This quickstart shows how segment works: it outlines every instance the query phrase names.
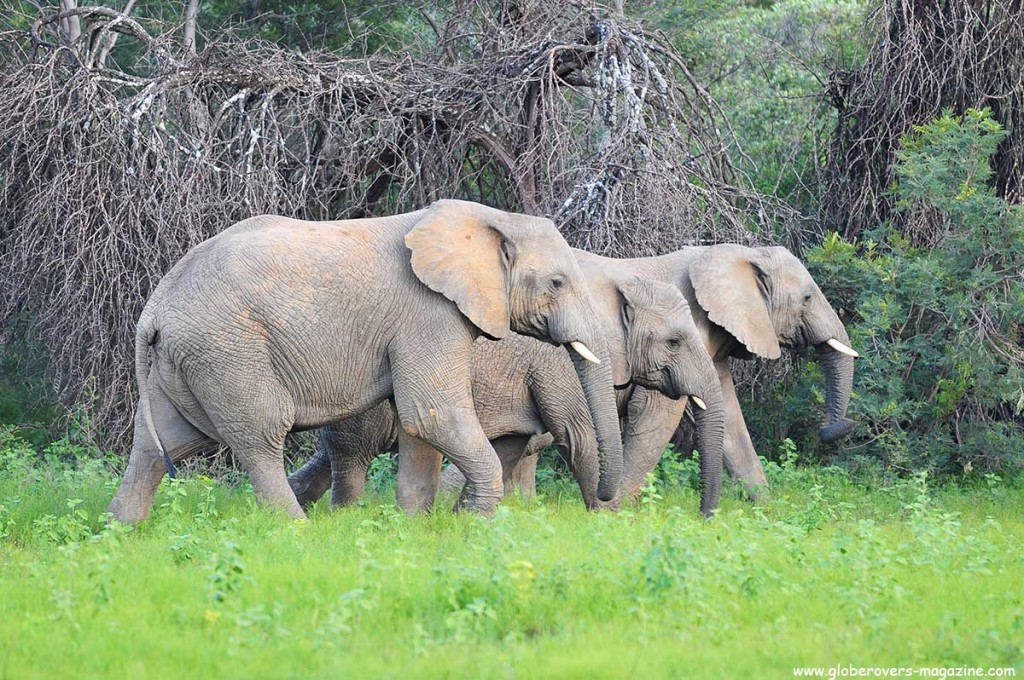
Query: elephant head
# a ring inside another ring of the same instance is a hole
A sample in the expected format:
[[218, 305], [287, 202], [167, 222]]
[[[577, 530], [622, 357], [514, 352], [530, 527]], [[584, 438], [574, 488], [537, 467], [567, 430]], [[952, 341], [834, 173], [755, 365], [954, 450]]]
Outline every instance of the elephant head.
[[803, 264], [784, 247], [751, 248], [730, 244], [708, 247], [690, 267], [690, 280], [697, 300], [712, 322], [731, 334], [740, 345], [739, 356], [755, 355], [771, 359], [779, 358], [782, 347], [798, 351], [812, 345], [821, 353], [826, 382], [826, 411], [824, 424], [819, 433], [822, 441], [833, 442], [849, 433], [855, 424], [845, 417], [852, 389], [853, 359], [858, 355], [850, 347], [849, 338], [839, 318]]
[[568, 245], [550, 220], [505, 212], [463, 201], [441, 200], [430, 206], [404, 240], [412, 253], [411, 262], [414, 273], [426, 286], [453, 301], [462, 313], [488, 338], [503, 339], [510, 331], [574, 349], [571, 353], [595, 425], [600, 459], [599, 498], [612, 500], [619, 488], [622, 471], [622, 450], [608, 350], [584, 276]]
[[680, 290], [675, 286], [636, 278], [618, 286], [621, 303], [624, 356], [612, 358], [617, 385], [626, 380], [674, 399], [688, 396], [695, 409], [696, 432], [700, 448], [701, 510], [708, 517], [718, 506], [721, 494], [724, 436], [724, 411], [721, 388], [714, 365], [691, 315], [690, 308]]

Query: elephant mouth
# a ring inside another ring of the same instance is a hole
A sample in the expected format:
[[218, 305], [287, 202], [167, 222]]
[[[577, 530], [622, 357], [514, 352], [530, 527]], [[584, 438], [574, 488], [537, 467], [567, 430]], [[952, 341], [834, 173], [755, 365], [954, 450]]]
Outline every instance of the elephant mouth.
[[615, 386], [616, 390], [632, 386], [639, 386], [649, 390], [658, 392], [674, 400], [679, 399], [686, 394], [679, 389], [672, 377], [672, 372], [668, 366], [661, 369], [653, 369], [648, 373], [641, 375], [635, 374], [624, 384]]
[[662, 369], [663, 383], [663, 387], [661, 391], [672, 400], [679, 400], [685, 393], [678, 387], [673, 379], [671, 370], [668, 366]]
[[780, 347], [799, 354], [804, 352], [811, 344], [806, 336], [805, 330], [801, 327], [796, 329], [792, 336], [780, 335], [778, 339]]

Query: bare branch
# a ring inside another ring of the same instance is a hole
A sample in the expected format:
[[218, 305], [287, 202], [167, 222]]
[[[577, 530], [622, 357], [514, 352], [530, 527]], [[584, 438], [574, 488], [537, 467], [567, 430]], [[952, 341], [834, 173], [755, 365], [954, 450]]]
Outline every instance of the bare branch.
[[81, 25], [79, 16], [68, 12], [77, 8], [77, 0], [60, 0], [59, 6], [63, 15], [60, 20], [61, 28], [68, 46], [76, 43], [81, 35]]
[[197, 19], [200, 0], [188, 0], [185, 15], [185, 19], [183, 31], [183, 50], [186, 55], [190, 56], [195, 56], [196, 52], [196, 33]]
[[[115, 32], [105, 36], [106, 40], [102, 45], [95, 59], [95, 65], [100, 68], [105, 67], [106, 60], [116, 44], [119, 34]], [[129, 0], [122, 12], [122, 17], [128, 17], [134, 7], [136, 0]], [[121, 19], [118, 17], [104, 27], [104, 35], [108, 31], [110, 27], [115, 26]]]

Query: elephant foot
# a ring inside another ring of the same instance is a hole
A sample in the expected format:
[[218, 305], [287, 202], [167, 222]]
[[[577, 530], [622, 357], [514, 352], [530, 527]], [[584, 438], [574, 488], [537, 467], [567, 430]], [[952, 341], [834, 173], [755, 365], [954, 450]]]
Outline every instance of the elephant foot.
[[107, 507], [106, 511], [112, 515], [114, 520], [127, 524], [137, 524], [147, 519], [150, 513], [150, 508], [141, 503], [128, 501], [116, 496]]
[[621, 510], [621, 498], [618, 497], [610, 501], [591, 500], [586, 503], [588, 510], [594, 512], [617, 512]]
[[756, 504], [767, 501], [771, 495], [768, 481], [762, 467], [758, 465], [753, 468], [747, 468], [741, 471], [730, 469], [729, 473], [731, 478], [741, 485], [741, 496], [745, 501]]
[[275, 510], [281, 510], [285, 512], [293, 519], [307, 519], [307, 515], [293, 495], [289, 498], [269, 497], [259, 493], [258, 492], [257, 499], [259, 503], [268, 508]]
[[[123, 479], [107, 509], [114, 519], [125, 524], [138, 524], [149, 517], [160, 482], [166, 471], [162, 459], [155, 456], [145, 456], [145, 461], [134, 460], [130, 462]], [[137, 455], [133, 451], [133, 457]]]
[[767, 481], [760, 483], [749, 483], [741, 481], [742, 491], [742, 498], [746, 501], [755, 504], [764, 503], [770, 499], [770, 489]]
[[275, 465], [259, 466], [248, 465], [248, 472], [258, 501], [267, 507], [284, 510], [294, 519], [305, 519], [306, 515], [289, 484], [283, 468]]
[[455, 504], [454, 511], [459, 512], [468, 511], [487, 516], [493, 515], [495, 508], [502, 499], [502, 493], [494, 494], [495, 493], [480, 494], [478, 490], [472, 488], [472, 484], [467, 483]]
[[328, 475], [325, 479], [320, 476], [306, 475], [301, 469], [288, 478], [289, 485], [294, 493], [297, 501], [303, 509], [307, 509], [322, 497], [330, 487], [330, 479]]

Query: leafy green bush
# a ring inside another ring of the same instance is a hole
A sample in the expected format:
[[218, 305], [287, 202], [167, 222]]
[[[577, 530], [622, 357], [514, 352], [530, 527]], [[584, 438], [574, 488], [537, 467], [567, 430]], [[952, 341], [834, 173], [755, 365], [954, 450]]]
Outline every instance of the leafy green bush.
[[[916, 247], [885, 224], [858, 242], [846, 242], [834, 234], [806, 253], [810, 268], [833, 305], [849, 313], [847, 324], [854, 347], [862, 354], [857, 364], [851, 415], [861, 423], [846, 451], [871, 456], [900, 471], [932, 470], [943, 473], [1019, 472], [1024, 462], [1024, 210], [997, 197], [987, 183], [992, 173], [988, 161], [1005, 135], [988, 110], [970, 110], [962, 117], [947, 112], [903, 140], [896, 169], [898, 183], [893, 189], [899, 209], [944, 230], [933, 236], [934, 248]], [[820, 399], [820, 375], [812, 361], [808, 371], [795, 371], [789, 385], [781, 386], [774, 398], [795, 400]], [[766, 413], [790, 413], [789, 432], [800, 431], [799, 441], [812, 442], [816, 414], [777, 403], [764, 408]]]

